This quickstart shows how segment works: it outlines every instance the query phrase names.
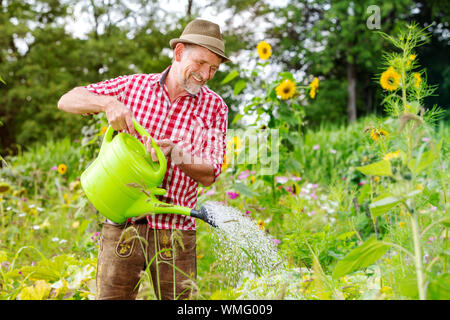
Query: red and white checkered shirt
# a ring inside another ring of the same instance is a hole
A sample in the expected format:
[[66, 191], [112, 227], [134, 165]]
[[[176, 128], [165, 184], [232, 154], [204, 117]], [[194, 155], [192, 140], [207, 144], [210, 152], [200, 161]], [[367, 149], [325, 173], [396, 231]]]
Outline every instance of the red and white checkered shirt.
[[[135, 118], [156, 140], [167, 139], [179, 144], [185, 150], [193, 155], [202, 157], [214, 166], [215, 181], [220, 174], [226, 149], [225, 142], [227, 127], [227, 118], [228, 108], [220, 96], [204, 85], [195, 96], [188, 94], [181, 96], [171, 103], [165, 81], [170, 65], [164, 72], [155, 74], [138, 74], [118, 77], [113, 79], [86, 86], [88, 90], [96, 94], [114, 96], [132, 111]], [[191, 208], [195, 208], [197, 203], [198, 183], [187, 175], [169, 159], [167, 163], [167, 171], [160, 187], [166, 189], [166, 195], [159, 197], [161, 201]], [[196, 230], [195, 219], [189, 216], [174, 214], [160, 214], [147, 216], [149, 227], [157, 229], [167, 229]]]

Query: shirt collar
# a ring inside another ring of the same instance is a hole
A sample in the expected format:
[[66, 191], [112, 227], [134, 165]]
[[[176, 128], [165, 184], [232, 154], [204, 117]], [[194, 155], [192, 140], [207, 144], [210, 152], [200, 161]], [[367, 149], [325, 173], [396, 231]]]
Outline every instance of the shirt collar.
[[[171, 65], [169, 65], [161, 74], [161, 76], [159, 82], [161, 86], [164, 86], [166, 79], [171, 67]], [[194, 98], [198, 95], [192, 94], [188, 92], [188, 95], [192, 98]]]

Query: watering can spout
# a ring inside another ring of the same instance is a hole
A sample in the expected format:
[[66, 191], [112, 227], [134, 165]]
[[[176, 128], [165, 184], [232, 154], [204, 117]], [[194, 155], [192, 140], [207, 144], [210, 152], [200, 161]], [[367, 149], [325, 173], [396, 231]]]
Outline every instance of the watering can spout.
[[[198, 210], [187, 207], [165, 203], [158, 200], [153, 196], [149, 198], [146, 196], [144, 196], [132, 206], [129, 209], [126, 214], [127, 217], [133, 217], [145, 215], [146, 212], [150, 214], [179, 214], [201, 219], [202, 220], [214, 227], [217, 227], [216, 223], [203, 205], [199, 210]], [[159, 190], [164, 191], [166, 190], [157, 188]]]
[[216, 228], [218, 227], [214, 220], [207, 210], [206, 209], [206, 208], [202, 206], [199, 210], [192, 209], [190, 215], [193, 217], [198, 218], [206, 222], [212, 226]]

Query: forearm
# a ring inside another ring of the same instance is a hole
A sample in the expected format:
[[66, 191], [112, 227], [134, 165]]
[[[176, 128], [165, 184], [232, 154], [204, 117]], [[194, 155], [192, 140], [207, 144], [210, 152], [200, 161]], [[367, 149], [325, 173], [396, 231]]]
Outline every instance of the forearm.
[[201, 184], [206, 187], [211, 185], [215, 181], [214, 169], [213, 165], [208, 162], [202, 158], [194, 156], [183, 150], [183, 149], [176, 146], [172, 149], [171, 156], [173, 162], [184, 172], [190, 177]]
[[97, 95], [82, 87], [76, 87], [62, 96], [58, 102], [58, 108], [64, 111], [75, 114], [84, 114], [104, 112], [106, 111], [106, 106], [111, 103], [114, 97], [101, 95]]

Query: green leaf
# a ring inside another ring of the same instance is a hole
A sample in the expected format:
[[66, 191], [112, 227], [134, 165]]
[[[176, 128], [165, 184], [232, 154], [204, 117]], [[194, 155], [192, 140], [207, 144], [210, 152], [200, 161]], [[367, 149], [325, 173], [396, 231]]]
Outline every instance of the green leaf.
[[234, 86], [233, 94], [236, 95], [238, 95], [246, 86], [246, 81], [242, 79], [239, 79]]
[[239, 77], [239, 72], [235, 70], [231, 71], [221, 82], [222, 86], [223, 85], [231, 81], [237, 77], [238, 75]]
[[287, 72], [281, 72], [277, 75], [283, 79], [288, 79], [294, 82], [295, 82], [295, 80], [292, 74], [293, 73]]
[[356, 167], [356, 169], [366, 175], [379, 176], [392, 176], [392, 170], [390, 161], [386, 160], [382, 160], [365, 166]]
[[243, 114], [238, 113], [238, 115], [237, 113], [233, 119], [232, 124], [234, 124], [238, 121], [243, 118]]
[[333, 278], [338, 278], [358, 270], [362, 268], [366, 268], [374, 263], [386, 253], [390, 246], [381, 241], [376, 240], [375, 235], [358, 247], [354, 249], [343, 259], [338, 262], [335, 269], [333, 273]]
[[394, 207], [401, 202], [401, 199], [395, 197], [390, 194], [384, 194], [374, 199], [374, 200], [369, 206], [371, 212], [374, 217], [380, 216], [381, 215], [385, 213], [389, 210]]
[[250, 190], [245, 184], [238, 182], [233, 185], [233, 189], [234, 189], [239, 193], [244, 196], [248, 197], [252, 197], [259, 196], [259, 194], [255, 192]]
[[1, 78], [1, 77], [0, 75], [0, 82], [1, 82], [5, 84], [7, 83]]
[[450, 214], [447, 214], [443, 219], [442, 217], [441, 222], [445, 227], [450, 228]]
[[416, 159], [411, 159], [413, 160], [409, 161], [407, 165], [410, 170], [416, 175], [417, 175], [429, 166], [437, 157], [436, 151], [434, 150], [428, 150], [422, 154]]
[[428, 284], [427, 295], [427, 299], [432, 300], [449, 300], [450, 298], [450, 273], [445, 273], [440, 275], [435, 279]]

